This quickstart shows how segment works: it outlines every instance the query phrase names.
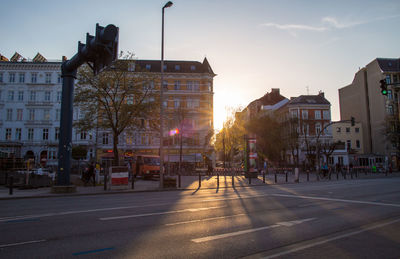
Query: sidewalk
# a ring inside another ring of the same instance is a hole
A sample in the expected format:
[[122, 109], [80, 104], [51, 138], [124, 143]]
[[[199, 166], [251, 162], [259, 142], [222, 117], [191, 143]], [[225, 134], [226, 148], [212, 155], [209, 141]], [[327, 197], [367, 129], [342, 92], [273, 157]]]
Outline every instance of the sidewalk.
[[[159, 180], [140, 180], [135, 181], [134, 190], [130, 181], [128, 186], [114, 186], [105, 191], [103, 185], [93, 186], [76, 186], [76, 193], [71, 193], [57, 194], [51, 193], [51, 187], [47, 187], [34, 189], [22, 189], [14, 188], [11, 196], [9, 190], [6, 186], [0, 186], [0, 200], [11, 199], [53, 197], [88, 195], [96, 195], [122, 193], [144, 192], [151, 191], [189, 190], [195, 190], [199, 189], [199, 176], [181, 176], [181, 188], [176, 188], [159, 189]], [[234, 176], [234, 186], [239, 188], [246, 187], [276, 184], [295, 184], [295, 176], [290, 172], [286, 177], [286, 173], [282, 173], [276, 174], [276, 179], [274, 173], [265, 174], [265, 183], [263, 183], [263, 176], [259, 174], [258, 178], [251, 179], [251, 185], [248, 179], [243, 176]], [[308, 176], [304, 173], [300, 174], [299, 183], [304, 184], [320, 181], [333, 181], [337, 182], [350, 181], [353, 179], [372, 179], [381, 178], [400, 177], [400, 172], [396, 172], [386, 175], [382, 173], [369, 174], [361, 173], [346, 176], [345, 180], [342, 175], [331, 174], [331, 179], [328, 177], [322, 179], [317, 177], [315, 173], [310, 173]], [[219, 176], [219, 187], [217, 176], [203, 176], [201, 178], [201, 189], [232, 188], [232, 176]], [[178, 187], [178, 177], [174, 175], [177, 187]]]

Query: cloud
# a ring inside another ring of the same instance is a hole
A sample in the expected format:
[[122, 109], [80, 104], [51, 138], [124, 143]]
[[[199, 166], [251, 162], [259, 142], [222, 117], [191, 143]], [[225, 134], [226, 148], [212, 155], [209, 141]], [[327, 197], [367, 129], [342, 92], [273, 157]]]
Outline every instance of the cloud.
[[393, 15], [391, 16], [386, 16], [373, 18], [368, 20], [360, 21], [339, 21], [337, 18], [328, 16], [321, 19], [321, 25], [290, 24], [283, 24], [273, 23], [273, 22], [261, 24], [261, 26], [268, 27], [272, 27], [281, 30], [287, 31], [295, 37], [299, 31], [307, 31], [322, 32], [329, 31], [335, 29], [344, 29], [379, 21], [391, 19], [400, 17], [400, 15]]
[[278, 29], [290, 31], [297, 30], [317, 31], [324, 31], [328, 28], [322, 27], [318, 27], [300, 24], [286, 24], [268, 23], [263, 23], [265, 24], [261, 24], [261, 26], [270, 27], [274, 27]]

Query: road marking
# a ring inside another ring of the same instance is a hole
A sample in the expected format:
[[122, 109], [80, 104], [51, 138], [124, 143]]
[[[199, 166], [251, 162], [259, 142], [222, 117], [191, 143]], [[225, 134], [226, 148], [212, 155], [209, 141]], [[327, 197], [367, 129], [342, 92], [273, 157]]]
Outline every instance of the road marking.
[[323, 244], [340, 239], [348, 237], [362, 233], [368, 231], [378, 228], [384, 227], [395, 223], [400, 222], [400, 219], [396, 219], [396, 220], [369, 227], [356, 231], [344, 234], [334, 237], [323, 240], [310, 244], [297, 247], [286, 251], [263, 257], [263, 259], [267, 259], [279, 257], [299, 251], [316, 246]]
[[93, 250], [85, 251], [75, 253], [71, 254], [76, 256], [79, 255], [84, 255], [94, 253], [106, 251], [110, 250], [114, 250], [116, 248], [112, 247], [107, 248]]
[[227, 207], [228, 206], [219, 206], [215, 207], [207, 207], [201, 208], [187, 209], [172, 211], [158, 212], [154, 213], [138, 214], [122, 216], [108, 217], [103, 218], [99, 218], [99, 219], [104, 221], [107, 220], [112, 220], [123, 219], [140, 217], [153, 216], [158, 215], [162, 215], [178, 213], [191, 212], [196, 212], [200, 211], [209, 210]]
[[305, 196], [299, 195], [279, 194], [270, 194], [271, 196], [282, 197], [297, 198], [306, 199], [321, 200], [328, 201], [343, 202], [347, 203], [364, 204], [381, 206], [400, 207], [400, 204], [386, 203], [379, 202], [365, 201], [353, 200], [341, 199], [333, 198], [319, 197]]
[[241, 213], [243, 214], [238, 214], [227, 216], [223, 216], [210, 218], [195, 220], [187, 221], [172, 223], [164, 224], [167, 226], [179, 225], [184, 224], [194, 223], [199, 222], [210, 221], [214, 220], [225, 219], [235, 217], [249, 215], [247, 214]]
[[273, 225], [256, 228], [250, 229], [234, 232], [217, 235], [193, 239], [190, 241], [197, 243], [207, 242], [209, 241], [231, 237], [245, 234], [263, 230], [270, 229], [282, 226], [290, 227], [305, 222], [317, 219], [315, 218], [309, 218], [305, 219], [297, 220], [285, 222], [279, 222]]
[[70, 211], [51, 213], [40, 214], [26, 215], [18, 216], [6, 217], [0, 218], [0, 222], [3, 222], [13, 220], [25, 219], [38, 218], [45, 217], [58, 216], [75, 214], [86, 213], [94, 212], [107, 211], [115, 210], [130, 209], [134, 208], [151, 207], [157, 207], [165, 205], [175, 205], [175, 203], [163, 203], [161, 204], [140, 205], [127, 206], [104, 208], [85, 210]]
[[47, 241], [45, 240], [32, 240], [34, 241], [29, 241], [16, 243], [8, 244], [0, 245], [0, 248], [10, 247], [15, 246], [29, 244], [43, 242]]

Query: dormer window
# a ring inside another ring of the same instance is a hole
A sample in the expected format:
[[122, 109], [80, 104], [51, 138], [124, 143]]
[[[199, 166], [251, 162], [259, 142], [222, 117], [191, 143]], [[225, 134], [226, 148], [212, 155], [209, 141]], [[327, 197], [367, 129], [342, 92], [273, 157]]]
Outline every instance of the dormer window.
[[180, 69], [180, 65], [175, 65], [175, 70], [179, 71]]
[[151, 64], [146, 64], [146, 70], [150, 70], [151, 68]]

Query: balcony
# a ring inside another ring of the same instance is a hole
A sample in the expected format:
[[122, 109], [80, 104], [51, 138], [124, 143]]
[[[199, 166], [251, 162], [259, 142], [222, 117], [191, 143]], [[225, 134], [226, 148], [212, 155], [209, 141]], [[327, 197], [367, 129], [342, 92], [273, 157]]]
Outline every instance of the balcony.
[[55, 104], [53, 102], [47, 101], [29, 101], [24, 105], [27, 107], [51, 107]]

